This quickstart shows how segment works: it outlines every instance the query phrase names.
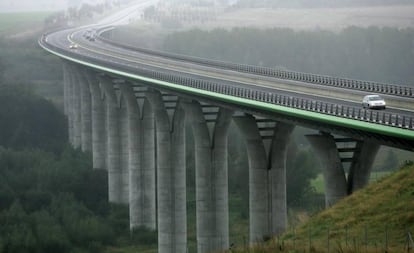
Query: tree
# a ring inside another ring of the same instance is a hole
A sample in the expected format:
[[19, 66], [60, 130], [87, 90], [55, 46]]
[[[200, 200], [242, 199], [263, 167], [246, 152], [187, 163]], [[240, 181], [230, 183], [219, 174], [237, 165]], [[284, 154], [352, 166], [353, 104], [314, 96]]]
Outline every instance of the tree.
[[66, 120], [62, 113], [50, 102], [33, 94], [29, 91], [16, 86], [6, 85], [0, 86], [0, 100], [2, 105], [0, 108], [0, 145], [12, 148], [19, 149], [31, 147], [36, 148], [42, 148], [46, 150], [57, 152], [61, 152], [66, 144], [67, 138], [67, 129]]
[[48, 253], [52, 253], [59, 252], [64, 253], [69, 251], [71, 244], [67, 235], [64, 230], [64, 229], [54, 217], [50, 215], [50, 213], [44, 210], [41, 210], [31, 214], [35, 224], [35, 234], [38, 239], [37, 245], [41, 250], [41, 252]]
[[311, 180], [318, 175], [317, 163], [312, 153], [308, 149], [302, 150], [298, 150], [291, 144], [288, 156], [287, 171], [287, 198], [288, 206], [293, 207], [307, 207], [311, 202], [312, 196], [315, 196], [315, 189], [311, 185]]

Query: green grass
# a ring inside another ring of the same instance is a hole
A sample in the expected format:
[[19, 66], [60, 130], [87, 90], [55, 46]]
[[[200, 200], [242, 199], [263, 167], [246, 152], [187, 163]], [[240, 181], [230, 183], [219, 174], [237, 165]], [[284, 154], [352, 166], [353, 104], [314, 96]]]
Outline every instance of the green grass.
[[363, 189], [344, 199], [331, 208], [321, 212], [299, 227], [289, 231], [278, 239], [274, 239], [271, 243], [262, 244], [248, 251], [244, 249], [234, 250], [232, 252], [305, 252], [328, 252], [328, 248], [333, 252], [404, 252], [407, 230], [414, 234], [414, 165], [411, 164], [388, 176], [382, 178]]
[[[311, 186], [314, 187], [315, 191], [318, 193], [324, 193], [325, 189], [324, 186], [323, 175], [321, 174], [320, 173], [317, 177], [311, 180]], [[370, 182], [374, 182], [390, 174], [392, 172], [386, 171], [382, 172], [372, 172], [370, 176]]]
[[143, 253], [157, 253], [157, 249], [156, 246], [151, 247], [149, 246], [141, 246], [143, 247], [137, 246], [130, 246], [126, 247], [122, 247], [116, 248], [117, 247], [112, 247], [105, 249], [104, 253], [134, 253], [138, 252]]
[[320, 173], [317, 177], [311, 180], [311, 186], [314, 187], [315, 191], [318, 193], [324, 193], [324, 186], [323, 175], [321, 174]]
[[0, 35], [4, 35], [11, 34], [33, 28], [42, 26], [45, 19], [47, 17], [52, 13], [48, 12], [20, 12], [18, 13], [0, 13]]

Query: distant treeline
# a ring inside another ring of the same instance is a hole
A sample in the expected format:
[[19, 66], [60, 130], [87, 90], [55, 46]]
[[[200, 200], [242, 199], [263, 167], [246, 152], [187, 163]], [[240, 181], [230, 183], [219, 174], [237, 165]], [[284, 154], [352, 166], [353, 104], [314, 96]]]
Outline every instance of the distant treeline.
[[272, 29], [236, 28], [231, 30], [217, 29], [209, 31], [194, 30], [174, 33], [166, 37], [163, 50], [170, 51], [177, 53], [219, 60], [271, 67], [296, 71], [375, 81], [414, 85], [414, 77], [413, 73], [414, 65], [414, 29], [382, 28], [372, 27], [366, 28], [350, 27], [338, 33], [325, 31], [295, 31], [291, 29], [276, 28]]
[[307, 8], [330, 7], [350, 7], [365, 6], [369, 6], [390, 5], [413, 4], [413, 0], [391, 0], [393, 1], [385, 0], [311, 0], [313, 1], [305, 0], [240, 0], [234, 5], [237, 7], [262, 7], [283, 8], [292, 7]]

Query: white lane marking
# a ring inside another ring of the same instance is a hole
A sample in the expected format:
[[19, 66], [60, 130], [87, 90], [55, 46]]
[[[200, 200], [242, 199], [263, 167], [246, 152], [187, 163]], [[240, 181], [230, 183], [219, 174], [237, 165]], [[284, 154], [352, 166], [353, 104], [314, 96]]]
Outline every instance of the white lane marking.
[[[113, 58], [130, 62], [155, 67], [162, 68], [168, 70], [181, 72], [187, 74], [205, 76], [205, 77], [214, 78], [230, 82], [234, 82], [257, 87], [262, 88], [267, 88], [291, 92], [304, 95], [309, 97], [309, 94], [304, 92], [294, 90], [290, 90], [282, 88], [277, 88], [264, 84], [260, 85], [252, 83], [248, 83], [247, 81], [234, 80], [216, 76], [212, 75], [206, 75], [195, 71], [191, 72], [181, 69], [184, 67], [178, 68], [172, 68], [164, 65], [168, 65], [168, 64], [156, 62], [153, 59], [151, 64], [146, 61], [136, 59], [129, 56], [118, 53], [117, 55], [115, 51], [106, 52], [102, 50], [110, 51], [108, 49], [94, 48], [89, 47], [83, 44], [78, 42], [77, 44], [84, 49], [95, 53], [99, 55], [105, 55]], [[75, 43], [74, 36], [75, 33], [82, 32], [82, 30], [77, 30], [67, 36], [67, 38], [70, 42]], [[347, 99], [334, 98], [339, 101], [344, 101], [350, 103], [360, 104], [361, 102]], [[388, 108], [394, 109], [407, 112], [414, 112], [414, 110], [400, 108], [388, 106]], [[317, 95], [317, 97], [328, 99], [332, 99], [333, 98], [328, 96], [322, 95]], [[134, 65], [124, 64], [120, 62], [116, 62], [109, 60], [114, 63], [135, 67]], [[106, 60], [108, 59], [100, 58]]]

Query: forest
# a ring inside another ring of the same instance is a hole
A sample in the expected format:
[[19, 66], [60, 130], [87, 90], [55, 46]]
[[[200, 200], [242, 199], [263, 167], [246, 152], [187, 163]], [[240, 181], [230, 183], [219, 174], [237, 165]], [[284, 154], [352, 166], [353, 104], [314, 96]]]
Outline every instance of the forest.
[[101, 252], [105, 247], [135, 244], [155, 244], [156, 233], [143, 231], [130, 235], [127, 207], [111, 205], [107, 202], [107, 175], [106, 171], [92, 169], [90, 154], [75, 150], [67, 144], [67, 134], [66, 119], [54, 104], [16, 85], [11, 86], [2, 84], [0, 88], [0, 100], [3, 104], [0, 108], [0, 224], [0, 252], [41, 252], [45, 253], [86, 252]]

